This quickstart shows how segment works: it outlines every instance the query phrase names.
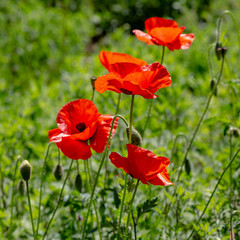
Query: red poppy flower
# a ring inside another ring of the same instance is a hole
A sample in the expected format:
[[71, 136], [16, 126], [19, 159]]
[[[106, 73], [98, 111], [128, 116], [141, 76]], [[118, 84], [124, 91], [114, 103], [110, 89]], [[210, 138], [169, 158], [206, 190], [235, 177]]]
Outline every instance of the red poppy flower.
[[110, 73], [104, 76], [98, 77], [95, 83], [95, 87], [98, 92], [102, 93], [108, 90], [113, 91], [118, 93], [122, 92], [129, 95], [140, 95], [147, 99], [155, 98], [158, 96], [153, 94], [158, 90], [162, 88], [167, 87], [171, 85], [171, 78], [165, 67], [156, 62], [152, 64], [144, 66], [141, 66], [135, 63], [129, 62], [121, 62], [117, 63], [108, 65]]
[[143, 60], [136, 58], [133, 57], [127, 54], [122, 53], [110, 52], [105, 51], [101, 51], [99, 55], [99, 59], [103, 66], [109, 71], [110, 71], [110, 65], [112, 64], [125, 62], [126, 63], [134, 63], [140, 66], [141, 67], [147, 65], [147, 64], [148, 63]]
[[168, 47], [168, 49], [172, 51], [175, 49], [188, 49], [192, 43], [194, 39], [194, 35], [193, 33], [187, 34], [182, 34], [182, 33], [185, 28], [186, 27], [178, 27], [178, 24], [173, 20], [169, 20], [162, 18], [157, 17], [153, 17], [148, 19], [145, 21], [145, 27], [148, 33], [148, 34], [142, 31], [138, 30], [133, 30], [133, 32], [137, 37], [140, 40], [147, 43], [149, 45], [160, 45]]
[[136, 146], [131, 144], [127, 144], [128, 156], [127, 158], [120, 156], [117, 152], [112, 152], [109, 157], [112, 163], [118, 168], [122, 169], [134, 178], [138, 179], [144, 184], [163, 185], [161, 186], [173, 185], [170, 180], [169, 175], [167, 171], [167, 168], [170, 163], [169, 159], [165, 157], [157, 156], [150, 151]]
[[[49, 131], [49, 141], [56, 143], [58, 148], [62, 151], [64, 155], [72, 159], [81, 159], [85, 160], [91, 157], [92, 153], [90, 147], [97, 152], [100, 153], [104, 151], [110, 132], [113, 116], [99, 114], [98, 110], [92, 101], [84, 99], [80, 99], [68, 103], [61, 108], [58, 114], [56, 119], [58, 128]], [[116, 118], [114, 125], [111, 137], [114, 135], [118, 124], [118, 120]]]

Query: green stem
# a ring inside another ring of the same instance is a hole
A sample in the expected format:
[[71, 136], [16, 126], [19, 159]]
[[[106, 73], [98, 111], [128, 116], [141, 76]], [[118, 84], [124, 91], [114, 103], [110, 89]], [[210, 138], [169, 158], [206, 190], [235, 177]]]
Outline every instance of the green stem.
[[118, 114], [120, 105], [121, 97], [121, 93], [119, 93], [118, 96], [118, 101], [115, 113], [116, 116]]
[[92, 88], [92, 95], [91, 100], [92, 102], [94, 98], [95, 88]]
[[60, 204], [63, 192], [66, 182], [70, 173], [70, 171], [72, 167], [72, 165], [74, 160], [71, 160], [71, 162], [69, 168], [67, 172], [67, 174], [62, 187], [59, 197], [57, 204], [54, 210], [50, 220], [48, 223], [44, 234], [42, 240], [44, 240], [45, 237], [47, 233], [53, 219], [55, 215], [59, 205]]
[[10, 223], [8, 233], [8, 239], [10, 239], [10, 236], [12, 228], [13, 212], [14, 197], [15, 189], [14, 191], [15, 187], [15, 184], [16, 174], [18, 166], [18, 162], [23, 159], [21, 158], [23, 157], [18, 157], [15, 165], [15, 167], [12, 183], [12, 188], [11, 201], [10, 218]]
[[83, 230], [82, 235], [82, 240], [86, 239], [85, 238], [86, 225], [87, 225], [88, 218], [90, 211], [92, 202], [94, 195], [94, 193], [97, 183], [100, 173], [101, 170], [104, 163], [104, 161], [107, 155], [109, 143], [111, 138], [112, 133], [114, 124], [116, 118], [120, 118], [121, 119], [126, 123], [126, 121], [121, 115], [117, 115], [113, 117], [111, 128], [108, 139], [105, 149], [105, 152], [104, 150], [103, 154], [99, 167], [94, 183], [92, 190], [88, 207], [87, 214], [85, 218]]
[[[207, 209], [210, 202], [215, 193], [216, 190], [219, 184], [225, 173], [231, 165], [237, 156], [240, 151], [240, 148], [239, 148], [236, 153], [227, 166], [222, 173], [218, 181], [217, 180], [217, 184], [216, 184], [214, 189], [205, 207], [201, 215], [198, 220], [196, 225], [198, 225], [200, 222]], [[195, 231], [195, 229], [193, 229], [187, 240], [190, 240], [192, 236]]]
[[132, 95], [131, 105], [130, 110], [130, 115], [129, 130], [129, 144], [131, 144], [132, 134], [133, 119], [133, 113], [134, 99], [134, 95]]
[[[225, 58], [223, 54], [221, 65], [221, 67], [217, 82], [214, 87], [213, 87], [209, 96], [207, 100], [205, 108], [203, 113], [199, 121], [191, 138], [188, 146], [186, 151], [185, 152], [182, 163], [179, 170], [177, 178], [175, 182], [176, 186], [179, 181], [183, 168], [184, 165], [187, 158], [188, 154], [191, 149], [193, 143], [200, 127], [207, 112], [212, 98], [214, 94], [214, 92], [217, 86], [219, 85], [223, 71], [224, 61]], [[177, 186], [174, 191], [173, 197], [177, 196], [176, 195], [177, 189]], [[167, 209], [166, 213], [166, 217], [167, 217], [168, 211]], [[169, 203], [169, 209], [171, 205], [171, 203]]]
[[136, 184], [132, 198], [129, 204], [129, 210], [128, 214], [127, 223], [125, 231], [125, 240], [127, 239], [128, 232], [128, 228], [130, 219], [131, 212], [133, 208], [133, 203], [137, 190], [139, 183], [140, 182], [139, 179], [138, 179]]
[[[142, 133], [142, 137], [144, 137], [144, 134], [146, 130], [150, 117], [152, 109], [154, 99], [151, 99], [150, 101], [149, 110], [148, 108], [148, 113], [144, 126]], [[162, 65], [163, 63], [165, 52], [165, 46], [162, 46], [162, 53], [161, 60], [160, 64]]]
[[[100, 225], [99, 218], [98, 214], [95, 200], [93, 198], [93, 203], [95, 212], [96, 214], [97, 226], [99, 234], [100, 240], [102, 239], [101, 227]], [[89, 178], [90, 191], [91, 189], [92, 191], [92, 181], [91, 172], [89, 166], [89, 161], [87, 160], [85, 160], [87, 168], [87, 174]]]
[[124, 190], [122, 199], [121, 204], [119, 219], [118, 228], [118, 240], [122, 239], [121, 238], [121, 222], [123, 210], [124, 203], [123, 199], [124, 201], [126, 193], [128, 178], [128, 174], [126, 172], [125, 177], [125, 179]]
[[37, 224], [36, 235], [38, 238], [39, 223], [40, 225], [41, 217], [41, 208], [42, 194], [43, 182], [44, 172], [46, 171], [44, 171], [46, 167], [47, 158], [49, 153], [50, 147], [51, 146], [53, 142], [50, 142], [48, 145], [47, 151], [46, 152], [44, 161], [41, 174], [40, 190], [39, 200], [38, 211], [38, 217]]
[[[230, 194], [229, 198], [230, 212], [230, 232], [231, 240], [233, 239], [232, 222], [232, 206], [231, 208], [233, 193], [233, 185], [232, 170], [232, 166], [230, 166], [229, 176], [230, 182]], [[229, 142], [229, 158], [231, 161], [232, 157], [232, 135], [230, 131]]]
[[33, 218], [32, 213], [31, 203], [29, 189], [28, 181], [26, 181], [27, 190], [27, 194], [29, 209], [30, 216], [32, 227], [32, 229], [34, 240], [37, 240], [35, 231], [34, 226]]
[[190, 140], [189, 144], [184, 156], [183, 161], [180, 168], [180, 171], [179, 171], [176, 183], [178, 183], [180, 176], [182, 172], [183, 167], [187, 158], [188, 154], [191, 149], [193, 143], [200, 127], [207, 112], [212, 98], [214, 94], [214, 92], [217, 86], [219, 85], [223, 71], [224, 59], [225, 59], [223, 54], [222, 60], [220, 72], [217, 82], [213, 88], [210, 94], [208, 99], [207, 100], [206, 106], [202, 115], [192, 136]]

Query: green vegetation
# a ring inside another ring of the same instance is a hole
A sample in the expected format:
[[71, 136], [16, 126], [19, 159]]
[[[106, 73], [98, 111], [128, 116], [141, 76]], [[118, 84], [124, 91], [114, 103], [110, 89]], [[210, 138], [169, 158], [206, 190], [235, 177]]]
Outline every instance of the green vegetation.
[[[57, 0], [47, 1], [33, 0], [21, 1], [5, 0], [0, 2], [0, 188], [0, 239], [32, 239], [32, 230], [27, 197], [18, 169], [21, 161], [16, 165], [19, 154], [32, 164], [32, 178], [28, 181], [31, 198], [33, 217], [36, 229], [41, 173], [48, 142], [48, 131], [56, 127], [56, 117], [59, 110], [65, 103], [80, 98], [91, 99], [92, 91], [90, 80], [91, 76], [101, 76], [107, 73], [97, 57], [101, 50], [126, 53], [151, 63], [161, 60], [161, 46], [148, 46], [130, 33], [132, 29], [143, 29], [143, 23], [151, 14], [152, 8], [157, 17], [157, 9], [161, 9], [160, 2], [168, 9], [159, 11], [159, 17], [174, 17], [180, 26], [186, 26], [184, 33], [195, 33], [195, 39], [191, 47], [187, 50], [166, 51], [163, 64], [171, 74], [172, 86], [157, 91], [158, 98], [154, 100], [152, 114], [143, 141], [143, 147], [151, 150], [157, 155], [169, 157], [171, 164], [169, 169], [171, 181], [176, 184], [179, 168], [183, 162], [186, 145], [185, 136], [190, 140], [202, 114], [207, 100], [211, 92], [210, 81], [218, 78], [221, 63], [215, 55], [215, 49], [218, 17], [226, 10], [231, 11], [238, 25], [238, 32], [230, 14], [225, 14], [222, 19], [220, 41], [227, 50], [222, 79], [217, 88], [217, 94], [213, 96], [207, 113], [193, 143], [179, 181], [175, 186], [163, 187], [140, 184], [134, 201], [134, 214], [137, 219], [137, 239], [186, 240], [194, 228], [196, 230], [192, 239], [230, 239], [230, 226], [234, 228], [235, 239], [240, 240], [240, 164], [238, 155], [223, 177], [200, 223], [197, 222], [222, 172], [239, 148], [240, 138], [230, 134], [232, 127], [240, 127], [240, 73], [239, 69], [240, 55], [239, 27], [240, 23], [240, 3], [234, 0], [222, 1], [173, 1], [136, 1], [122, 1], [110, 5], [105, 1], [101, 4], [96, 1], [73, 0], [63, 1]], [[63, 193], [63, 199], [48, 232], [48, 239], [81, 239], [83, 226], [90, 194], [83, 161], [79, 159], [78, 164], [74, 162]], [[100, 175], [95, 195], [102, 229], [103, 239], [117, 239], [117, 225], [124, 183], [124, 172], [116, 168], [108, 161]], [[50, 149], [44, 177], [42, 204], [42, 218], [39, 228], [39, 235], [43, 236], [46, 226], [54, 209], [71, 160], [60, 154], [65, 176], [59, 181], [55, 180], [53, 172], [58, 162], [58, 148], [53, 144]], [[94, 101], [100, 113], [114, 115], [119, 95], [113, 92], [106, 92], [102, 94], [95, 93]], [[136, 95], [133, 126], [142, 133], [148, 112], [149, 101]], [[111, 150], [126, 156], [124, 145], [128, 142], [124, 124], [120, 121], [117, 133], [111, 142]], [[87, 227], [87, 239], [98, 239], [95, 213], [90, 215]], [[122, 95], [119, 113], [129, 120], [130, 96]], [[94, 178], [102, 155], [94, 153], [90, 161]], [[78, 174], [77, 166], [81, 177], [81, 194], [75, 186], [75, 178]], [[9, 234], [12, 192], [13, 192], [13, 216], [10, 236]], [[130, 201], [135, 180], [127, 191], [126, 201]], [[122, 220], [127, 223], [127, 214], [124, 212]], [[175, 137], [181, 134], [174, 147]], [[209, 55], [213, 70], [209, 69]]]

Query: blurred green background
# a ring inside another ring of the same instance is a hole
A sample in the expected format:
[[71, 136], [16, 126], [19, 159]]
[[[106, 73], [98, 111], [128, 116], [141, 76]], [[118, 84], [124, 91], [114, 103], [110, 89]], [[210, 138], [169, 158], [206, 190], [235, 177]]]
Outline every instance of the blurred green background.
[[[39, 176], [48, 141], [48, 130], [56, 127], [56, 117], [59, 110], [64, 104], [74, 99], [83, 98], [91, 99], [90, 77], [104, 75], [108, 72], [100, 63], [98, 57], [100, 50], [127, 53], [150, 63], [161, 60], [161, 47], [146, 45], [131, 34], [132, 29], [144, 29], [144, 21], [149, 17], [155, 16], [175, 19], [180, 26], [186, 26], [184, 33], [195, 33], [195, 40], [188, 50], [166, 51], [163, 64], [172, 76], [172, 87], [159, 90], [159, 98], [154, 101], [152, 115], [145, 135], [143, 147], [148, 148], [156, 154], [171, 157], [174, 138], [179, 132], [191, 137], [203, 110], [207, 98], [210, 93], [210, 80], [219, 76], [220, 64], [214, 53], [218, 17], [226, 10], [232, 11], [238, 25], [238, 32], [230, 15], [224, 15], [222, 23], [220, 40], [228, 49], [223, 79], [218, 89], [218, 96], [213, 98], [210, 109], [196, 139], [189, 157], [192, 172], [183, 174], [178, 200], [182, 214], [177, 226], [171, 225], [176, 213], [170, 213], [168, 221], [161, 219], [164, 210], [162, 205], [139, 222], [140, 239], [156, 239], [156, 231], [164, 239], [185, 239], [192, 227], [192, 223], [202, 210], [221, 170], [225, 167], [229, 159], [229, 138], [227, 132], [229, 126], [240, 127], [239, 74], [239, 63], [240, 59], [239, 48], [240, 1], [230, 0], [202, 1], [178, 0], [136, 0], [109, 1], [85, 0], [27, 0], [23, 1], [9, 0], [0, 0], [0, 160], [1, 193], [0, 210], [0, 238], [4, 239], [9, 223], [10, 188], [17, 155], [21, 155], [33, 164], [33, 206], [37, 204]], [[225, 177], [199, 232], [194, 239], [229, 239], [228, 226], [229, 222], [228, 201], [229, 178]], [[14, 233], [15, 239], [26, 239], [32, 230], [29, 225], [22, 225], [22, 220], [29, 222], [25, 198], [18, 196], [19, 206], [13, 211], [16, 215], [15, 224], [16, 229]], [[51, 239], [73, 239], [70, 235], [78, 230], [75, 224], [69, 228], [70, 220], [74, 223], [72, 214], [69, 218], [59, 218], [50, 234]], [[118, 94], [106, 91], [103, 95], [96, 93], [94, 101], [101, 114], [114, 114], [117, 102]], [[141, 132], [146, 119], [149, 101], [137, 95], [134, 112], [134, 126]], [[53, 191], [56, 196], [60, 186], [54, 182], [51, 170], [57, 162], [57, 153], [55, 148], [48, 163], [46, 180], [50, 182], [46, 191], [49, 195]], [[170, 176], [173, 182], [176, 177], [177, 168], [182, 160], [185, 142], [181, 141], [173, 155]], [[233, 167], [233, 173], [236, 204], [234, 209], [239, 209], [240, 184], [239, 178], [240, 167], [238, 162]], [[112, 142], [112, 150], [120, 152], [126, 142], [126, 136], [121, 122], [119, 132]], [[159, 197], [160, 203], [167, 202], [172, 198], [161, 188], [154, 187], [151, 194]], [[128, 119], [130, 96], [123, 96], [119, 112]], [[47, 219], [54, 206], [48, 194], [44, 198], [45, 210], [44, 218]], [[137, 204], [149, 197], [147, 186], [141, 185]], [[110, 165], [110, 183], [121, 190], [114, 175], [116, 170]], [[100, 156], [94, 154], [93, 169], [97, 169]], [[208, 49], [212, 60], [213, 74], [209, 72]], [[239, 144], [239, 138], [233, 140], [233, 151]], [[73, 190], [71, 183], [68, 192], [70, 198]], [[62, 164], [68, 166], [68, 161], [63, 157]], [[114, 207], [98, 200], [107, 208]], [[239, 221], [235, 220], [235, 228], [239, 229]], [[83, 201], [81, 211], [85, 214]]]

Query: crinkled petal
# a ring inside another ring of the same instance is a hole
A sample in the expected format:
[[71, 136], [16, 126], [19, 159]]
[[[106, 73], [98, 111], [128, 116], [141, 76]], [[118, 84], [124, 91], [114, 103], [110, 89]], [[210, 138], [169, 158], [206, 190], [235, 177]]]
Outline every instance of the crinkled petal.
[[121, 79], [117, 78], [113, 73], [109, 73], [109, 74], [100, 77], [99, 76], [95, 82], [95, 88], [97, 92], [102, 93], [106, 91], [107, 90], [113, 91], [119, 93], [122, 91], [120, 90], [122, 86]]
[[113, 64], [121, 62], [125, 62], [134, 63], [140, 66], [143, 66], [148, 64], [143, 60], [136, 58], [133, 57], [127, 54], [121, 53], [109, 52], [105, 51], [101, 51], [99, 55], [100, 62], [101, 62], [104, 67], [110, 71], [110, 67], [109, 69], [110, 64]]
[[117, 153], [116, 152], [112, 152], [109, 156], [109, 158], [114, 165], [118, 168], [120, 168], [124, 170], [125, 172], [129, 174], [130, 172], [129, 173], [128, 159], [124, 157], [123, 157]]
[[181, 49], [188, 49], [191, 45], [195, 37], [194, 38], [194, 33], [189, 33], [191, 34], [181, 34], [179, 40], [180, 38]]
[[158, 28], [153, 28], [150, 32], [150, 34], [152, 37], [157, 39], [159, 44], [162, 45], [166, 46], [167, 44], [172, 43], [177, 39], [178, 39], [181, 33], [183, 32], [184, 28], [184, 27], [177, 28], [169, 27], [156, 27]]
[[157, 174], [157, 176], [150, 180], [148, 180], [148, 182], [154, 185], [158, 185], [165, 186], [172, 185], [174, 184], [170, 181], [169, 174], [168, 175], [167, 170], [165, 170], [162, 172]]
[[150, 33], [150, 32], [153, 28], [160, 27], [172, 27], [177, 28], [178, 26], [177, 22], [173, 21], [175, 20], [170, 20], [158, 17], [150, 17], [152, 18], [148, 18], [145, 22], [145, 27], [148, 33]]
[[71, 138], [71, 136], [67, 136], [69, 137], [62, 137], [61, 141], [57, 142], [56, 143], [58, 147], [63, 153], [66, 156], [71, 159], [77, 160], [80, 159], [86, 160], [90, 158], [92, 154], [90, 148], [90, 147], [87, 143], [87, 141], [78, 141]]
[[[98, 120], [98, 126], [96, 132], [90, 140], [90, 145], [92, 148], [94, 150], [99, 153], [103, 152], [106, 146], [108, 138], [110, 133], [112, 122], [114, 117], [109, 115], [101, 115]], [[118, 118], [116, 118], [114, 122], [111, 138], [113, 137], [116, 131], [116, 129], [118, 125]]]
[[[93, 135], [96, 130], [97, 124], [97, 120], [100, 114], [99, 113], [97, 108], [92, 101], [85, 99], [77, 99], [79, 100], [72, 101], [64, 105], [60, 110], [57, 117], [57, 124], [59, 128], [63, 133], [70, 134], [79, 134], [75, 137], [79, 140], [84, 140], [88, 139]], [[77, 128], [78, 124], [81, 124], [79, 123], [84, 123], [86, 127], [86, 128], [83, 132], [79, 132]]]
[[148, 34], [140, 30], [135, 29], [131, 32], [133, 32], [139, 40], [144, 42], [148, 44], [149, 45], [151, 45], [156, 44], [152, 41], [152, 37]]

